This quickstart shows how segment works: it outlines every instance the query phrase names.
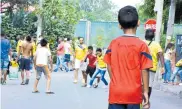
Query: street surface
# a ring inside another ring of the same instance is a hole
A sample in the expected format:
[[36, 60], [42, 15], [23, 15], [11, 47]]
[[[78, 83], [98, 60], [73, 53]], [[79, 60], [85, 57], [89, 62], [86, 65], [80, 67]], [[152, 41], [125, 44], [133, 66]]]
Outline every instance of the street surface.
[[[35, 77], [34, 73], [31, 77], [30, 84], [26, 86], [21, 86], [20, 84], [21, 80], [9, 80], [7, 81], [7, 85], [1, 86], [1, 109], [107, 109], [108, 103], [107, 101], [108, 97], [108, 89], [106, 89], [102, 88], [103, 84], [100, 84], [100, 87], [96, 89], [92, 88], [85, 88], [81, 87], [81, 79], [80, 80], [78, 84], [74, 84], [72, 83], [73, 79], [73, 72], [66, 73], [64, 72], [58, 72], [52, 74], [52, 87], [51, 89], [56, 93], [53, 95], [46, 95], [45, 92], [45, 80], [43, 75], [40, 81], [39, 88], [40, 93], [38, 94], [34, 94], [32, 93], [33, 89], [33, 85], [35, 78]], [[176, 96], [166, 93], [160, 91], [154, 90], [152, 95], [151, 102], [151, 109], [182, 109], [182, 99]], [[81, 74], [80, 77], [81, 78]]]

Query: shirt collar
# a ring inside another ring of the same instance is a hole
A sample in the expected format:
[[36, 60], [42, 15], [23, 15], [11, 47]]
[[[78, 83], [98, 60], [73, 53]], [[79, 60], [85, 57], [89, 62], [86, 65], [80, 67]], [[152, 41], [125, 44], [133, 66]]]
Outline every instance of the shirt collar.
[[134, 34], [124, 34], [121, 36], [126, 37], [139, 37]]

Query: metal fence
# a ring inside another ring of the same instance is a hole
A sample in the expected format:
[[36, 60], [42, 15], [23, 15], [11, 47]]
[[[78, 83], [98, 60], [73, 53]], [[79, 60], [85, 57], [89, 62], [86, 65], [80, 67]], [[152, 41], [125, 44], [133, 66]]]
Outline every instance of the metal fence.
[[[88, 45], [95, 45], [105, 47], [107, 47], [111, 40], [117, 37], [122, 35], [123, 33], [123, 32], [120, 28], [119, 30], [118, 22], [95, 22], [85, 21], [81, 21], [77, 24], [75, 34], [76, 37], [80, 36], [85, 38]], [[142, 24], [137, 28], [137, 32], [136, 35], [142, 39], [144, 39], [144, 24]], [[175, 25], [174, 28], [174, 36], [176, 37], [177, 34], [182, 34], [182, 26], [181, 24], [179, 25]]]

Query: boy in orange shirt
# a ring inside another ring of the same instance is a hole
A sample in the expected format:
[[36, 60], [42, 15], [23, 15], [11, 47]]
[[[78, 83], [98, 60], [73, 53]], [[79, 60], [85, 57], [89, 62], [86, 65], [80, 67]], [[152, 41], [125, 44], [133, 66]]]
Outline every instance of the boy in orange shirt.
[[[144, 96], [145, 101], [143, 105], [144, 108], [149, 108], [149, 99], [148, 95], [149, 87], [149, 76], [148, 69], [152, 67], [152, 58], [149, 52], [149, 49], [146, 43], [139, 39], [136, 35], [136, 30], [139, 25], [138, 13], [137, 12], [136, 8], [135, 8], [131, 6], [127, 6], [119, 10], [118, 20], [120, 25], [120, 28], [124, 30], [124, 35], [121, 36], [113, 40], [110, 44], [106, 52], [104, 59], [107, 64], [108, 71], [111, 79], [109, 91], [109, 108], [107, 109], [140, 109], [140, 103], [142, 103], [143, 97]], [[142, 81], [143, 83], [143, 90], [142, 87]]]

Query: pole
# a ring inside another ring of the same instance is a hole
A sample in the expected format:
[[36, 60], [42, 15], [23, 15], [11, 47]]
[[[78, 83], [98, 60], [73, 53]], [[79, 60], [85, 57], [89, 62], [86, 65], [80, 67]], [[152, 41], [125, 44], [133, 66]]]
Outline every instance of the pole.
[[[176, 0], [171, 0], [171, 2], [169, 12], [168, 24], [167, 29], [167, 36], [173, 36], [173, 30], [175, 18], [176, 4]], [[167, 37], [166, 40], [166, 46], [168, 42], [167, 41]]]
[[162, 25], [163, 9], [164, 0], [156, 0], [157, 3], [158, 1], [158, 7], [159, 5], [157, 12], [157, 19], [156, 30], [156, 34], [155, 41], [160, 42], [161, 29]]
[[[38, 21], [37, 30], [37, 40], [39, 36], [40, 36], [42, 32], [42, 17], [39, 13], [38, 17]], [[43, 7], [43, 0], [39, 0], [39, 6], [41, 10]]]

